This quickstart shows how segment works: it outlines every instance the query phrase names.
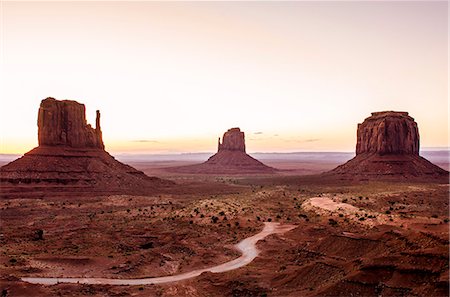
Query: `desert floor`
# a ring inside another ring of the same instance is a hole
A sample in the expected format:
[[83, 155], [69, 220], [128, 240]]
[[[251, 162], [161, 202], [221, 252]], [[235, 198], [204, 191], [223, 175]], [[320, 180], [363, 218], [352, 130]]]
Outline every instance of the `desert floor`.
[[[168, 164], [139, 162], [132, 165], [150, 175], [162, 176], [177, 182], [173, 190], [150, 196], [111, 195], [107, 196], [48, 193], [45, 197], [0, 199], [0, 288], [3, 296], [316, 296], [447, 296], [449, 288], [448, 203], [448, 184], [433, 182], [355, 182], [323, 179], [322, 177], [300, 175], [317, 173], [333, 164], [312, 164], [302, 169], [291, 164], [284, 164], [286, 171], [275, 175], [246, 176], [172, 175], [163, 171], [160, 167], [171, 166], [176, 162]], [[236, 243], [261, 231], [266, 221], [298, 226], [283, 234], [273, 234], [258, 242], [259, 256], [247, 266], [223, 273], [206, 272], [195, 278], [166, 284], [129, 286], [74, 284], [39, 285], [22, 282], [20, 277], [84, 277], [135, 278], [168, 276], [216, 265], [238, 258], [241, 254], [233, 247]], [[40, 240], [38, 230], [44, 230]], [[275, 161], [268, 165], [277, 167]]]

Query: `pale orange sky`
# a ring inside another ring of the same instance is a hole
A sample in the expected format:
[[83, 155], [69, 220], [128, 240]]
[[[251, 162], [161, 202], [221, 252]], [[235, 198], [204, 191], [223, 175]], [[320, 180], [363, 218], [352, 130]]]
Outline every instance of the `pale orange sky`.
[[89, 122], [93, 123], [96, 109], [101, 109], [103, 134], [107, 149], [114, 153], [126, 152], [153, 153], [215, 151], [218, 137], [229, 128], [237, 126], [246, 132], [247, 146], [249, 152], [322, 151], [353, 151], [356, 139], [356, 126], [374, 111], [389, 110], [407, 111], [418, 121], [422, 147], [448, 147], [448, 2], [359, 2], [119, 2], [37, 2], [1, 1], [0, 153], [24, 153], [37, 145], [37, 111], [41, 100], [47, 97], [76, 100], [86, 105]]

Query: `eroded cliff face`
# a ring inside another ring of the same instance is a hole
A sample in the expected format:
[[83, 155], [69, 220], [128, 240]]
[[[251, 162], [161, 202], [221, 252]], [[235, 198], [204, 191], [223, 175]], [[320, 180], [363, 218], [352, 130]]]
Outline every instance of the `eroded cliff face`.
[[218, 148], [218, 152], [223, 151], [238, 151], [246, 153], [245, 152], [245, 136], [244, 132], [240, 132], [240, 128], [232, 128], [225, 132], [222, 139], [222, 143], [220, 143], [220, 137], [219, 139]]
[[[104, 150], [100, 125], [100, 114], [97, 110], [96, 127], [92, 128], [86, 121], [85, 112], [85, 106], [75, 101], [65, 100], [60, 101], [52, 98], [42, 100], [38, 114], [38, 134], [39, 146], [28, 152], [22, 157], [0, 168], [0, 197], [5, 196], [12, 197], [17, 194], [21, 197], [26, 194], [30, 197], [43, 191], [67, 193], [74, 191], [81, 193], [99, 192], [110, 193], [138, 193], [145, 194], [173, 185], [173, 182], [164, 180], [154, 177], [150, 177], [130, 166], [116, 160]], [[21, 187], [19, 192], [16, 187]]]
[[358, 124], [356, 152], [357, 155], [364, 153], [375, 153], [381, 155], [391, 154], [402, 155], [419, 155], [419, 134], [417, 124], [411, 116], [406, 112], [383, 111], [385, 112], [373, 112], [371, 117], [366, 118], [362, 124]]
[[356, 156], [352, 159], [329, 172], [323, 174], [326, 175], [336, 175], [343, 179], [357, 179], [361, 180], [382, 179], [405, 179], [418, 178], [424, 180], [440, 178], [448, 179], [448, 172], [441, 168], [433, 164], [419, 155], [419, 137], [418, 126], [414, 119], [405, 112], [384, 111], [382, 112], [373, 112], [371, 117], [366, 118], [362, 124], [358, 124], [356, 151]]
[[87, 124], [85, 113], [85, 106], [75, 101], [67, 100], [58, 101], [53, 98], [42, 99], [38, 113], [38, 136], [39, 146], [66, 146], [76, 148], [93, 148], [104, 149], [100, 124], [100, 112], [97, 111], [96, 127], [92, 129], [91, 125]]

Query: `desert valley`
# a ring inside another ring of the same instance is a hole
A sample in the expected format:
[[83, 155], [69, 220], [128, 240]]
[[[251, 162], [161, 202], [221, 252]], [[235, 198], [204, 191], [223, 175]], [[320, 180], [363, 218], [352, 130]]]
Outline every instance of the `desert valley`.
[[449, 1], [313, 0], [257, 1], [51, 0], [0, 0], [0, 297], [96, 296], [101, 297], [319, 297], [443, 297], [450, 296], [449, 207], [450, 156], [449, 133]]
[[[85, 106], [75, 101], [46, 99], [41, 102], [38, 114], [39, 146], [18, 159], [1, 167], [0, 215], [1, 219], [0, 286], [3, 296], [447, 296], [449, 288], [448, 220], [448, 172], [419, 156], [419, 135], [417, 123], [406, 112], [375, 112], [357, 127], [356, 157], [337, 167], [310, 157], [304, 163], [273, 158], [265, 164], [246, 154], [245, 134], [237, 128], [229, 129], [219, 141], [217, 153], [204, 162], [173, 160], [169, 162], [137, 160], [129, 161], [135, 168], [118, 161], [105, 151], [98, 111], [95, 129], [86, 124]], [[248, 237], [241, 249], [236, 245]], [[301, 170], [309, 165], [309, 172]]]

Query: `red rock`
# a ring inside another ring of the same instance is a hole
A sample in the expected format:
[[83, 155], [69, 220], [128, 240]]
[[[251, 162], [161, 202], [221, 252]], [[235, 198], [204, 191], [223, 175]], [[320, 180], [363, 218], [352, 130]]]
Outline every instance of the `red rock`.
[[381, 155], [388, 154], [408, 154], [419, 155], [419, 136], [417, 124], [412, 117], [409, 116], [407, 112], [399, 112], [388, 111], [384, 112], [375, 112], [361, 124], [358, 124], [357, 137], [356, 154], [369, 153], [376, 153]]
[[74, 191], [80, 192], [137, 193], [148, 193], [157, 188], [173, 184], [174, 183], [154, 177], [147, 176], [142, 172], [116, 160], [104, 150], [100, 121], [100, 112], [97, 110], [96, 126], [94, 130], [86, 121], [85, 112], [85, 106], [75, 101], [66, 100], [60, 101], [50, 98], [41, 101], [38, 117], [38, 130], [39, 146], [30, 151], [20, 158], [0, 168], [0, 195], [11, 195], [20, 189], [19, 194], [23, 196], [27, 191], [39, 193], [43, 188], [47, 191], [69, 192]]
[[436, 177], [443, 177], [448, 176], [448, 172], [441, 168], [433, 164], [419, 155], [419, 133], [417, 124], [411, 116], [406, 112], [385, 111], [372, 113], [372, 116], [364, 120], [363, 124], [358, 124], [357, 135], [356, 156], [344, 164], [325, 174], [328, 175], [337, 175], [347, 179], [370, 179], [377, 178], [386, 179]]
[[218, 152], [223, 151], [238, 151], [246, 153], [245, 152], [245, 136], [244, 132], [240, 132], [240, 128], [232, 128], [225, 132], [224, 134], [222, 139], [223, 139], [222, 143], [220, 143], [220, 137], [219, 139], [218, 148]]
[[180, 173], [203, 174], [248, 174], [269, 173], [273, 173], [277, 170], [268, 166], [257, 160], [246, 153], [244, 132], [241, 132], [239, 128], [233, 128], [224, 133], [222, 143], [218, 140], [218, 152], [212, 156], [205, 162], [201, 164], [168, 168], [166, 168], [167, 171]]
[[52, 98], [42, 99], [38, 114], [38, 141], [40, 146], [47, 146], [60, 145], [78, 148], [97, 148], [104, 149], [100, 124], [100, 112], [97, 110], [96, 128], [94, 129], [87, 123], [85, 115], [85, 106], [75, 101], [67, 100], [59, 101]]

